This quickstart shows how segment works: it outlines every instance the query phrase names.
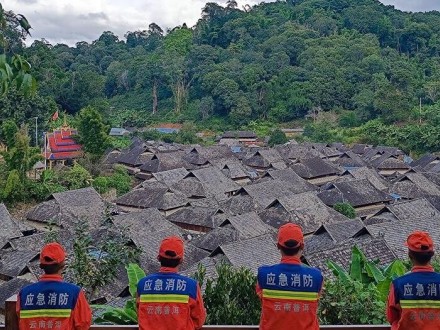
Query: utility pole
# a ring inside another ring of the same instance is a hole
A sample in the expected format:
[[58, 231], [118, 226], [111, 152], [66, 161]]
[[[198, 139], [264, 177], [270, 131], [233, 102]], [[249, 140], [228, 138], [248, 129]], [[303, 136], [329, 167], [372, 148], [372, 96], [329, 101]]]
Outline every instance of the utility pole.
[[419, 111], [419, 125], [423, 124], [422, 123], [422, 99], [420, 96]]
[[34, 117], [35, 121], [35, 146], [38, 147], [38, 117]]
[[47, 170], [47, 132], [44, 132], [44, 169]]

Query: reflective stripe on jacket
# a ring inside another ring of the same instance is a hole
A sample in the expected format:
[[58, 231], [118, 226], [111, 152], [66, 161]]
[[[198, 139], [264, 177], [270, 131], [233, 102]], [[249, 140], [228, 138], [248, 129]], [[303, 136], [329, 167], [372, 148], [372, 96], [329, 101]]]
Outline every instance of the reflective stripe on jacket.
[[294, 257], [283, 257], [281, 264], [270, 266], [259, 267], [258, 274], [257, 293], [262, 301], [262, 312], [260, 322], [260, 330], [285, 330], [289, 329], [302, 330], [319, 330], [319, 325], [317, 314], [319, 295], [322, 287], [323, 279], [321, 272], [317, 269], [308, 267], [301, 264], [298, 258]]
[[199, 286], [195, 280], [181, 275], [168, 268], [161, 268], [161, 272], [147, 276], [138, 283], [137, 296], [138, 314], [139, 330], [189, 330], [200, 329], [205, 321], [206, 315]]

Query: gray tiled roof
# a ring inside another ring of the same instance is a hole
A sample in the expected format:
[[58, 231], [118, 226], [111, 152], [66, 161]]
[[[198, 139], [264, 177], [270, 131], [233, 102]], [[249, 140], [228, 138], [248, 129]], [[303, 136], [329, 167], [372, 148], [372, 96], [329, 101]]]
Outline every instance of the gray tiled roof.
[[363, 155], [368, 147], [368, 145], [364, 144], [354, 144], [351, 149], [351, 151], [359, 155]]
[[[70, 214], [75, 219], [87, 220], [87, 221], [91, 228], [96, 228], [100, 226], [102, 221], [105, 217], [106, 210], [107, 206], [102, 197], [98, 194], [94, 188], [88, 187], [90, 188], [85, 188], [58, 193], [54, 193], [53, 197], [57, 202], [63, 214]], [[63, 224], [62, 226], [71, 227], [71, 223], [67, 224]]]
[[[367, 180], [363, 179], [364, 180], [357, 180], [338, 182], [333, 182], [326, 192], [319, 194], [319, 197], [328, 205], [334, 205], [335, 200], [332, 198], [332, 194], [341, 196], [343, 202], [347, 202], [355, 207], [391, 201], [391, 197], [385, 193], [377, 189]], [[336, 200], [340, 200], [340, 196], [339, 198]]]
[[307, 255], [305, 257], [309, 264], [314, 267], [321, 269], [325, 277], [333, 277], [332, 273], [328, 268], [327, 263], [330, 259], [348, 270], [351, 259], [352, 249], [355, 245], [365, 254], [367, 259], [371, 261], [379, 261], [379, 265], [384, 266], [392, 262], [396, 257], [392, 250], [388, 246], [387, 241], [381, 238], [372, 238], [367, 236], [358, 239], [354, 239], [328, 249], [322, 250], [313, 254]]
[[440, 159], [439, 157], [434, 155], [430, 153], [424, 155], [418, 159], [410, 163], [411, 167], [419, 167], [423, 168], [430, 164], [432, 162]]
[[289, 168], [288, 169], [280, 170], [268, 171], [266, 175], [276, 180], [283, 181], [288, 183], [293, 186], [290, 189], [292, 192], [297, 193], [308, 191], [313, 191], [319, 189], [313, 185], [301, 178], [296, 172]]
[[258, 213], [262, 221], [266, 224], [276, 229], [277, 229], [284, 224], [288, 222], [292, 217], [292, 215], [284, 209], [281, 204], [277, 203], [276, 203], [271, 206], [263, 210]]
[[194, 197], [207, 197], [208, 195], [203, 185], [197, 178], [193, 177], [187, 177], [172, 185], [170, 188], [171, 191], [182, 194], [187, 197], [189, 198]]
[[407, 249], [404, 244], [409, 234], [416, 230], [426, 231], [430, 233], [436, 245], [440, 245], [440, 212], [436, 209], [425, 199], [418, 199], [394, 204], [386, 207], [396, 216], [397, 220], [370, 225], [367, 226], [369, 231], [376, 236], [383, 236], [387, 243], [399, 258], [406, 259], [407, 253]]
[[154, 173], [161, 172], [179, 168], [184, 168], [188, 170], [196, 167], [181, 158], [187, 153], [181, 150], [166, 152], [161, 152], [157, 153], [149, 160], [144, 162], [140, 168], [141, 172]]
[[374, 170], [367, 167], [359, 167], [361, 168], [351, 169], [350, 168], [349, 173], [356, 179], [365, 179], [369, 180], [372, 185], [377, 189], [383, 191], [387, 189], [387, 182], [375, 171]]
[[[145, 231], [145, 233], [139, 233], [138, 236], [139, 237], [138, 242], [135, 242], [137, 246], [141, 248], [141, 249], [145, 254], [147, 256], [154, 260], [155, 260], [158, 254], [159, 249], [161, 241], [165, 238], [171, 236], [177, 236], [181, 237], [183, 231], [178, 227], [173, 224], [173, 227], [151, 233]], [[143, 239], [139, 238], [143, 237]]]
[[254, 200], [251, 196], [247, 195], [243, 195], [239, 194], [231, 197], [227, 200], [220, 203], [219, 208], [224, 211], [232, 215], [237, 215], [259, 210], [260, 206]]
[[294, 193], [297, 189], [297, 187], [291, 185], [287, 182], [279, 180], [270, 180], [272, 181], [267, 181], [245, 186], [243, 189], [245, 191], [260, 205], [264, 208], [268, 207], [271, 204], [278, 198], [290, 193], [290, 194]]
[[226, 176], [217, 168], [213, 166], [202, 168], [191, 171], [192, 175], [193, 175], [203, 184], [204, 190], [214, 197], [220, 201], [228, 199], [226, 193], [231, 193], [239, 190], [240, 186], [238, 185], [232, 180]]
[[67, 251], [71, 251], [73, 248], [73, 240], [72, 233], [66, 230], [59, 230], [59, 231], [40, 233], [35, 234], [14, 239], [11, 239], [11, 243], [14, 249], [22, 251], [31, 251], [37, 254], [41, 251], [42, 248], [51, 237], [55, 236], [56, 240], [62, 242], [63, 246]]
[[216, 228], [207, 233], [192, 241], [192, 244], [202, 249], [209, 251], [215, 250], [218, 246], [233, 242], [239, 240], [239, 232], [231, 225], [224, 225], [226, 226]]
[[397, 181], [400, 182], [409, 181], [415, 184], [416, 186], [427, 194], [432, 195], [440, 196], [440, 187], [438, 186], [426, 177], [421, 173], [417, 173], [411, 172], [407, 173]]
[[362, 167], [366, 165], [366, 163], [360, 156], [356, 154], [351, 151], [346, 151], [346, 152], [340, 155], [338, 159], [334, 160], [334, 163], [344, 167]]
[[153, 173], [153, 176], [157, 181], [162, 182], [168, 186], [170, 186], [173, 184], [178, 182], [184, 178], [189, 172], [184, 168], [176, 168], [178, 169], [174, 169], [166, 171]]
[[406, 164], [402, 161], [391, 157], [391, 158], [386, 159], [376, 166], [380, 170], [409, 170], [411, 167]]
[[26, 268], [27, 264], [34, 258], [39, 254], [34, 251], [24, 250], [4, 250], [0, 252], [0, 274], [11, 277], [12, 278], [21, 275]]
[[280, 254], [271, 236], [269, 235], [263, 235], [265, 236], [256, 237], [245, 240], [242, 240], [221, 246], [210, 255], [214, 256], [218, 254], [224, 254], [228, 261], [235, 267], [244, 267], [249, 269], [256, 274], [259, 266], [278, 263], [280, 259]]
[[4, 204], [0, 204], [0, 226], [1, 230], [0, 233], [0, 237], [8, 239], [22, 236], [19, 226], [12, 218], [9, 212]]
[[155, 233], [168, 230], [175, 229], [177, 230], [177, 227], [169, 221], [156, 209], [150, 208], [152, 209], [146, 209], [141, 211], [118, 215], [113, 217], [113, 222], [117, 228], [126, 230], [129, 238], [133, 240], [136, 245], [140, 246], [145, 239]]
[[[271, 162], [267, 159], [261, 154], [260, 150], [254, 153], [249, 157], [244, 160], [243, 161], [244, 164], [250, 167], [257, 168], [268, 168], [271, 166]], [[279, 161], [278, 158], [277, 161]]]
[[37, 205], [33, 208], [27, 213], [26, 218], [31, 221], [43, 222], [47, 223], [51, 223], [58, 226], [62, 226], [63, 219], [63, 215], [62, 215], [60, 206], [55, 199], [44, 202]]
[[283, 158], [293, 160], [297, 160], [310, 158], [315, 157], [323, 157], [325, 156], [318, 151], [309, 146], [301, 145], [290, 144], [288, 145], [280, 146], [276, 147], [276, 148], [283, 157]]
[[300, 160], [300, 162], [296, 164], [292, 165], [292, 169], [302, 178], [309, 179], [327, 176], [332, 175], [337, 175], [341, 171], [335, 167], [336, 165], [324, 160], [319, 157], [314, 157], [312, 158], [304, 159]]
[[236, 162], [229, 162], [225, 164], [221, 167], [222, 172], [229, 178], [232, 179], [236, 179], [249, 178], [249, 174], [241, 163], [237, 160]]
[[351, 220], [332, 223], [324, 224], [323, 226], [335, 242], [340, 243], [345, 241], [356, 236], [359, 232], [365, 229], [365, 225], [361, 220], [357, 219]]
[[135, 145], [135, 146], [129, 149], [127, 149], [123, 150], [117, 159], [118, 163], [126, 164], [127, 165], [136, 167], [141, 165], [152, 158], [152, 153], [147, 146], [143, 145]]
[[204, 147], [198, 146], [192, 149], [182, 157], [182, 159], [192, 164], [197, 165], [204, 165], [217, 159], [229, 159], [234, 160], [236, 158], [229, 147], [224, 145], [215, 145], [217, 146]]
[[26, 217], [28, 220], [53, 224], [68, 229], [72, 230], [80, 220], [85, 220], [91, 228], [96, 228], [100, 226], [105, 217], [106, 212], [109, 206], [92, 187], [80, 189], [52, 194], [53, 199], [39, 204], [29, 211]]
[[314, 192], [306, 192], [301, 194], [292, 194], [280, 197], [277, 199], [281, 204], [291, 215], [290, 221], [296, 223], [302, 227], [304, 232], [307, 233], [313, 232], [319, 228], [323, 224], [333, 223], [348, 220], [346, 217], [325, 205], [317, 196]]
[[186, 207], [171, 214], [167, 217], [167, 220], [176, 224], [190, 224], [204, 227], [209, 228], [216, 228], [215, 223], [214, 216], [216, 212], [216, 209], [207, 208], [203, 207]]
[[241, 239], [245, 239], [259, 236], [273, 232], [273, 228], [272, 228], [265, 224], [255, 212], [251, 212], [245, 214], [227, 217], [227, 219], [219, 226], [224, 226], [227, 224], [231, 224], [233, 228], [237, 230]]
[[332, 248], [338, 244], [334, 240], [326, 230], [319, 230], [312, 235], [305, 238], [305, 244], [304, 255], [311, 255], [315, 253], [320, 251], [324, 251]]
[[425, 191], [424, 191], [420, 188], [414, 183], [408, 180], [403, 180], [405, 181], [394, 182], [396, 183], [392, 184], [389, 191], [405, 199], [412, 199], [421, 198], [427, 195]]
[[0, 285], [0, 308], [3, 309], [5, 308], [5, 301], [11, 297], [16, 294], [25, 286], [31, 284], [31, 282], [27, 280], [19, 278], [15, 278], [11, 280], [4, 283]]
[[115, 203], [118, 205], [137, 208], [156, 208], [160, 210], [168, 210], [184, 206], [188, 203], [187, 199], [184, 195], [171, 192], [168, 188], [145, 188], [133, 190], [127, 193], [115, 200]]

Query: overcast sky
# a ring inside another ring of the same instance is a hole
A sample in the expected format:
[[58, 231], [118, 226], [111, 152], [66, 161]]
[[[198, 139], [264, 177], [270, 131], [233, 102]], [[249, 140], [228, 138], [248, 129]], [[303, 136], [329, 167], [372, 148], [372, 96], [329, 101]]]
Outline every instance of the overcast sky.
[[[195, 25], [200, 16], [201, 10], [208, 0], [74, 0], [2, 0], [5, 9], [20, 13], [26, 16], [33, 28], [32, 33], [33, 39], [39, 39], [44, 38], [53, 44], [62, 43], [73, 45], [78, 41], [92, 41], [97, 39], [103, 31], [111, 31], [122, 37], [128, 31], [145, 30], [151, 22], [157, 23], [164, 29], [177, 26], [185, 22], [189, 26]], [[410, 11], [419, 11], [440, 10], [440, 0], [380, 0], [384, 3], [395, 5], [398, 9]], [[253, 5], [263, 1], [259, 0], [238, 0], [240, 7], [245, 4]], [[224, 4], [226, 0], [215, 1]]]

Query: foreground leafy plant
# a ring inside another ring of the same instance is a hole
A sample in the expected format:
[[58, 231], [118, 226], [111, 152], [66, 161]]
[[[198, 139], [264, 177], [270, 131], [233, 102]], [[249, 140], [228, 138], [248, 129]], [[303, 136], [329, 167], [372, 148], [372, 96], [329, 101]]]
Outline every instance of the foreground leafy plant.
[[[221, 264], [216, 267], [217, 278], [213, 279], [207, 279], [204, 294], [204, 302], [208, 314], [206, 324], [232, 324], [236, 325], [247, 324], [258, 324], [261, 305], [255, 290], [256, 282], [256, 276], [249, 270], [244, 268], [234, 269], [231, 265]], [[200, 276], [200, 268], [196, 277], [203, 279], [204, 275]]]
[[386, 322], [385, 317], [385, 302], [381, 300], [380, 293], [373, 283], [365, 285], [357, 281], [345, 281], [341, 279], [331, 281], [326, 281], [325, 286], [325, 291], [320, 301], [319, 317], [322, 324], [330, 324], [334, 325], [339, 324], [383, 324]]
[[366, 287], [371, 284], [375, 286], [378, 291], [380, 300], [385, 302], [388, 295], [390, 285], [393, 279], [403, 275], [406, 273], [407, 269], [402, 261], [398, 260], [394, 261], [384, 269], [382, 269], [374, 262], [369, 261], [361, 250], [355, 246], [352, 251], [352, 257], [349, 272], [345, 271], [342, 267], [332, 261], [328, 261], [328, 266], [333, 272], [339, 281], [348, 285], [353, 282], [358, 282]]
[[99, 324], [109, 324], [124, 325], [137, 324], [136, 294], [137, 290], [137, 284], [141, 278], [145, 277], [145, 272], [136, 264], [129, 264], [126, 268], [129, 281], [129, 291], [131, 295], [131, 299], [127, 301], [123, 308], [119, 308], [108, 306], [97, 305], [93, 306], [96, 309], [102, 309], [104, 310], [100, 316], [94, 320]]

